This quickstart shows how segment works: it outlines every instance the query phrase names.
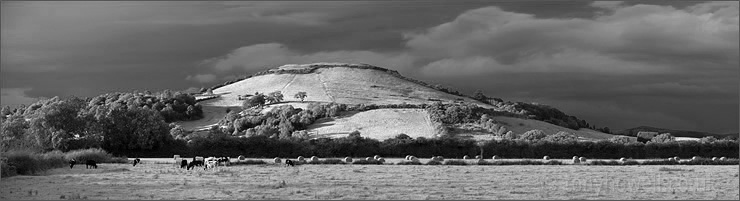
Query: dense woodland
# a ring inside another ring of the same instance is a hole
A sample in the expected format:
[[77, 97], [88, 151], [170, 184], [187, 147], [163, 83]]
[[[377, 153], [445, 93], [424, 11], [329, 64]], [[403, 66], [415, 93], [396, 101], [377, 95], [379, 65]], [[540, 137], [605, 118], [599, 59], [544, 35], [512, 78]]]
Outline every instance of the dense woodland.
[[17, 149], [28, 149], [38, 151], [60, 150], [64, 151], [83, 148], [99, 147], [117, 154], [129, 150], [148, 150], [160, 148], [172, 139], [169, 134], [170, 122], [203, 118], [202, 109], [192, 95], [177, 92], [165, 91], [157, 93], [147, 92], [141, 93], [111, 93], [84, 99], [75, 97], [66, 99], [56, 97], [13, 109], [6, 107], [2, 109], [2, 151]]

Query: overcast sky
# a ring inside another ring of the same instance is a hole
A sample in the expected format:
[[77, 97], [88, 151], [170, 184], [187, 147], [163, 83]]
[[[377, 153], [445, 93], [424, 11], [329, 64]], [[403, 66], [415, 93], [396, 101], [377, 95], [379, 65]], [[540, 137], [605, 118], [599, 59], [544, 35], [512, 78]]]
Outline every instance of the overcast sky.
[[289, 63], [330, 62], [365, 63], [397, 70], [404, 75], [432, 83], [439, 83], [466, 93], [481, 89], [488, 95], [514, 101], [536, 102], [551, 105], [598, 126], [622, 129], [641, 125], [722, 133], [737, 132], [740, 120], [738, 2], [637, 1], [621, 2], [450, 1], [292, 2], [98, 2], [4, 2], [1, 7], [2, 47], [0, 83], [2, 90], [2, 105], [26, 104], [40, 97], [93, 96], [112, 91], [157, 90], [208, 87], [247, 74]]

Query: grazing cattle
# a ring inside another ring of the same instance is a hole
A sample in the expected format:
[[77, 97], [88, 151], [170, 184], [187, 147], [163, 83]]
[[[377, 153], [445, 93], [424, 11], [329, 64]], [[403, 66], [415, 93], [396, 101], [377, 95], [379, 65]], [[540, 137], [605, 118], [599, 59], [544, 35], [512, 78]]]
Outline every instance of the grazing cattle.
[[205, 162], [201, 161], [193, 160], [195, 161], [192, 161], [188, 164], [187, 169], [188, 170], [190, 170], [192, 168], [194, 169], [195, 166], [203, 166]]
[[137, 158], [133, 160], [133, 166], [135, 166], [140, 163], [140, 159], [138, 158]]
[[217, 166], [218, 162], [215, 160], [209, 160], [205, 162], [205, 165], [204, 170], [211, 168], [215, 168]]
[[218, 159], [217, 160], [218, 164], [224, 164], [222, 165], [226, 166], [230, 165], [230, 158], [228, 157], [222, 157]]
[[292, 160], [288, 159], [286, 159], [285, 163], [287, 168], [287, 166], [295, 166], [294, 162]]
[[69, 162], [71, 170], [73, 168], [76, 163], [76, 160], [75, 159], [71, 159]]
[[87, 160], [86, 163], [86, 169], [92, 168], [97, 169], [97, 166], [96, 161], [92, 160]]
[[188, 164], [188, 161], [186, 159], [182, 159], [180, 162], [180, 168], [187, 168]]

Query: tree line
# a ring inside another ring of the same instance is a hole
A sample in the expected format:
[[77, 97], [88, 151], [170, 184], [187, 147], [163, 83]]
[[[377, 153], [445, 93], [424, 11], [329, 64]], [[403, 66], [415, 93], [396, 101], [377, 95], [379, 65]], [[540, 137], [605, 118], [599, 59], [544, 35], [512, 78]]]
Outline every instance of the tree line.
[[159, 148], [172, 141], [169, 131], [171, 127], [170, 122], [202, 118], [202, 108], [195, 100], [194, 96], [183, 93], [166, 90], [161, 92], [110, 93], [90, 98], [81, 98], [75, 97], [64, 99], [57, 97], [39, 101], [28, 106], [22, 106], [12, 109], [6, 106], [0, 111], [2, 120], [2, 143], [0, 149], [4, 151], [15, 149], [29, 149], [39, 151], [59, 150], [64, 151], [85, 148], [101, 148], [113, 152], [131, 150], [149, 150]]

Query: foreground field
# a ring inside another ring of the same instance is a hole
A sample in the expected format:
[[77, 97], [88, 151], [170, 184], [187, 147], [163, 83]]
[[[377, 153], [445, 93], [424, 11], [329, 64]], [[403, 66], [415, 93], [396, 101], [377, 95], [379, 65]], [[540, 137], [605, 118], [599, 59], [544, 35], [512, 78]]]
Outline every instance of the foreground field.
[[19, 176], [4, 178], [0, 181], [0, 199], [94, 199], [98, 200], [107, 199], [716, 199], [739, 200], [738, 166], [582, 166], [574, 165], [552, 166], [441, 166], [364, 165], [305, 165], [287, 168], [277, 164], [232, 166], [206, 170], [200, 169], [187, 171], [167, 164], [146, 160], [142, 165], [133, 167], [129, 164], [100, 164], [99, 169], [89, 170], [82, 166], [77, 166], [73, 169], [64, 168], [54, 169], [41, 176]]

